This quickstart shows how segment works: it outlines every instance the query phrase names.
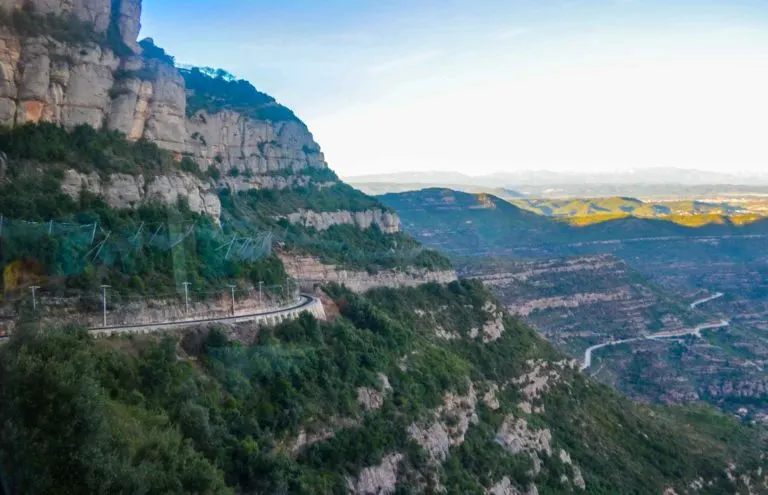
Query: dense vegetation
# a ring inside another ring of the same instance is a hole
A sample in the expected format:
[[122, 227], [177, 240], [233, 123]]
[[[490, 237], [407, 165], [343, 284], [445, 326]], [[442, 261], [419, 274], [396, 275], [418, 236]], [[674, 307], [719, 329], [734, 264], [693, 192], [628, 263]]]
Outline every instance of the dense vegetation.
[[[407, 235], [387, 235], [375, 228], [362, 231], [348, 225], [338, 226], [321, 233], [276, 218], [301, 209], [320, 211], [387, 209], [375, 200], [342, 183], [320, 188], [314, 182], [338, 180], [332, 172], [309, 170], [312, 185], [289, 191], [249, 191], [232, 197], [225, 188], [220, 195], [225, 209], [222, 229], [206, 216], [192, 213], [183, 201], [176, 205], [146, 204], [131, 210], [114, 210], [103, 199], [83, 191], [77, 201], [60, 191], [66, 168], [83, 173], [97, 172], [105, 181], [114, 173], [141, 175], [146, 179], [179, 170], [203, 176], [196, 164], [186, 157], [176, 163], [172, 154], [145, 140], [130, 142], [120, 133], [79, 126], [70, 131], [49, 123], [0, 129], [0, 148], [7, 156], [0, 188], [0, 211], [7, 230], [0, 237], [0, 270], [20, 260], [33, 260], [41, 265], [46, 288], [56, 293], [88, 290], [109, 283], [117, 293], [150, 295], [175, 292], [183, 280], [199, 288], [213, 288], [237, 281], [271, 284], [282, 283], [286, 276], [280, 261], [267, 250], [254, 251], [268, 232], [286, 248], [315, 254], [324, 261], [370, 271], [407, 266], [440, 269], [450, 267], [446, 259], [433, 251], [425, 251]], [[227, 242], [235, 235], [241, 239], [254, 238], [247, 256], [225, 256]], [[9, 221], [64, 222], [71, 231], [62, 236], [41, 226], [21, 225], [12, 231]], [[190, 227], [195, 231], [190, 236], [179, 239]], [[16, 289], [4, 280], [4, 291]], [[98, 225], [94, 230], [74, 226]]]
[[[61, 294], [72, 292], [92, 291], [102, 284], [110, 284], [117, 293], [154, 295], [176, 292], [181, 281], [187, 281], [199, 288], [223, 287], [235, 280], [246, 280], [254, 284], [261, 281], [268, 285], [282, 283], [286, 275], [279, 260], [267, 252], [260, 258], [225, 257], [222, 248], [228, 238], [209, 217], [192, 213], [182, 202], [175, 206], [148, 204], [133, 210], [113, 210], [99, 197], [84, 193], [77, 202], [61, 192], [57, 178], [51, 177], [19, 180], [0, 185], [0, 212], [4, 217], [4, 235], [0, 236], [0, 265], [2, 269], [19, 260], [33, 260], [41, 265], [46, 290]], [[47, 221], [51, 219], [86, 226], [95, 224], [94, 228], [79, 228], [62, 234], [48, 231], [47, 224], [38, 225], [13, 222], [8, 218]], [[192, 228], [195, 232], [185, 237], [186, 231]], [[2, 287], [7, 293], [16, 287]]]
[[384, 206], [375, 199], [341, 182], [337, 183], [331, 186], [318, 189], [313, 185], [306, 187], [280, 191], [274, 190], [251, 190], [240, 194], [246, 205], [264, 211], [265, 215], [276, 216], [286, 215], [302, 210], [310, 210], [318, 212], [325, 212], [348, 211], [355, 212], [373, 209], [380, 209], [384, 211], [393, 211]]
[[96, 130], [87, 125], [80, 125], [70, 131], [51, 123], [27, 124], [11, 128], [0, 128], [0, 148], [12, 161], [8, 172], [11, 177], [25, 173], [25, 168], [20, 160], [36, 161], [49, 164], [48, 168], [60, 169], [65, 166], [86, 174], [95, 171], [105, 175], [120, 173], [135, 175], [143, 174], [145, 178], [167, 173], [180, 167], [174, 162], [172, 154], [159, 148], [156, 144], [143, 139], [134, 142], [126, 140], [124, 135], [116, 131]]
[[[181, 281], [190, 281], [200, 288], [225, 285], [235, 280], [262, 281], [266, 284], [280, 283], [286, 278], [281, 263], [267, 252], [265, 259], [225, 257], [221, 249], [228, 235], [255, 235], [246, 225], [238, 230], [223, 231], [207, 216], [195, 214], [182, 202], [176, 205], [148, 204], [133, 209], [117, 210], [109, 207], [102, 198], [86, 192], [76, 201], [61, 191], [64, 169], [71, 167], [84, 173], [96, 171], [105, 176], [117, 172], [149, 176], [168, 172], [179, 167], [169, 153], [146, 141], [128, 142], [118, 133], [94, 130], [86, 125], [69, 132], [51, 124], [40, 124], [0, 130], [0, 148], [8, 157], [4, 178], [0, 186], [0, 212], [5, 230], [0, 238], [0, 265], [2, 269], [19, 260], [34, 260], [43, 267], [46, 288], [56, 293], [90, 290], [105, 282], [124, 294], [153, 294], [175, 292]], [[73, 226], [65, 234], [19, 221], [68, 223]], [[178, 237], [192, 227], [195, 233], [172, 245]], [[85, 226], [95, 224], [95, 229], [74, 229], [79, 225]], [[34, 167], [34, 163], [46, 163], [45, 170]], [[3, 287], [6, 292], [14, 287]]]
[[[488, 382], [506, 383], [528, 370], [528, 359], [559, 359], [559, 355], [528, 328], [505, 316], [506, 332], [493, 344], [467, 337], [468, 328], [488, 319], [484, 308], [491, 296], [476, 282], [402, 290], [380, 289], [363, 298], [338, 287], [328, 288], [342, 315], [327, 324], [306, 316], [237, 342], [221, 329], [185, 333], [182, 337], [93, 340], [77, 329], [26, 330], [0, 349], [0, 423], [0, 460], [4, 482], [10, 493], [138, 492], [151, 493], [347, 493], [346, 476], [356, 476], [363, 467], [376, 465], [387, 452], [403, 453], [397, 493], [411, 493], [435, 474], [450, 493], [479, 493], [506, 475], [521, 489], [534, 481], [544, 493], [568, 493], [559, 476], [570, 472], [557, 455], [542, 458], [541, 473], [530, 474], [531, 461], [526, 454], [508, 454], [493, 440], [504, 415], [515, 412], [521, 391], [507, 385], [496, 411], [478, 403], [479, 424], [469, 426], [465, 440], [442, 465], [433, 465], [407, 434], [409, 424], [427, 419], [448, 391], [467, 394], [468, 378], [482, 391]], [[661, 493], [667, 486], [681, 487], [700, 476], [714, 481], [700, 493], [732, 491], [724, 473], [727, 460], [738, 459], [739, 469], [755, 469], [759, 446], [756, 431], [705, 409], [656, 409], [629, 403], [605, 387], [588, 381], [579, 373], [570, 373], [543, 398], [544, 412], [525, 416], [533, 428], [551, 428], [555, 448], [565, 448], [584, 473], [588, 493]], [[357, 387], [380, 387], [379, 372], [387, 376], [392, 388], [381, 409], [367, 412], [357, 403]], [[297, 448], [295, 441], [302, 429], [309, 432], [335, 431], [331, 439]], [[434, 335], [435, 324], [465, 336], [459, 341], [444, 341]], [[242, 336], [254, 335], [253, 329], [241, 328]]]
[[153, 38], [145, 38], [138, 43], [142, 49], [142, 54], [144, 58], [151, 59], [156, 59], [175, 67], [175, 61], [174, 57], [170, 55], [162, 48], [156, 45], [155, 44]]
[[223, 220], [225, 224], [239, 226], [245, 225], [264, 231], [272, 231], [278, 240], [291, 250], [316, 256], [323, 262], [340, 265], [344, 267], [375, 272], [379, 270], [412, 266], [433, 270], [450, 268], [450, 260], [435, 251], [425, 250], [410, 236], [403, 234], [385, 234], [376, 226], [363, 230], [351, 225], [335, 225], [321, 232], [295, 224], [278, 217], [303, 209], [318, 211], [361, 211], [372, 208], [386, 208], [375, 200], [342, 183], [320, 189], [309, 187], [286, 191], [254, 190], [234, 195], [222, 190], [220, 197], [224, 211]]
[[184, 78], [186, 87], [191, 93], [187, 98], [187, 115], [191, 117], [201, 110], [214, 114], [226, 109], [236, 111], [257, 120], [264, 120], [276, 122], [282, 122], [286, 121], [301, 122], [291, 110], [277, 103], [274, 98], [257, 90], [252, 84], [245, 80], [237, 79], [226, 71], [207, 68], [192, 67], [180, 70]]

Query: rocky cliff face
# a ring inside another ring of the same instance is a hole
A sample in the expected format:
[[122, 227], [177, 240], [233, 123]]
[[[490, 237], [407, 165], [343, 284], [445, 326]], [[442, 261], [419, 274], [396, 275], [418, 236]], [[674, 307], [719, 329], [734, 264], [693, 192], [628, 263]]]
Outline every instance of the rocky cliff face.
[[335, 225], [353, 225], [360, 229], [367, 229], [376, 224], [382, 232], [389, 233], [395, 233], [400, 231], [400, 221], [398, 216], [394, 213], [380, 209], [371, 209], [369, 210], [354, 212], [346, 211], [324, 212], [317, 212], [309, 210], [302, 210], [288, 215], [287, 218], [291, 223], [313, 228], [321, 231], [326, 230]]
[[[179, 198], [186, 199], [192, 210], [219, 219], [222, 207], [215, 191], [224, 187], [235, 193], [252, 189], [284, 190], [301, 188], [319, 190], [338, 183], [338, 179], [329, 171], [321, 150], [304, 123], [275, 101], [243, 81], [236, 82], [194, 69], [176, 69], [171, 58], [149, 41], [136, 43], [140, 28], [141, 0], [0, 0], [0, 125], [51, 122], [70, 128], [82, 125], [122, 132], [131, 140], [146, 139], [175, 154], [176, 158], [188, 157], [217, 180], [202, 181], [193, 174], [180, 172], [158, 177], [114, 174], [108, 178], [68, 171], [61, 189], [74, 198], [83, 190], [102, 195], [113, 208], [131, 208], [152, 199], [174, 204]], [[349, 224], [365, 230], [375, 224], [384, 232], [395, 233], [401, 229], [398, 216], [381, 208], [369, 208], [362, 211], [319, 211], [302, 210], [284, 215], [291, 222], [322, 231], [334, 225]], [[29, 22], [38, 23], [38, 28], [30, 29]]]
[[[306, 185], [308, 181], [300, 172], [306, 169], [323, 169], [327, 167], [319, 146], [301, 121], [279, 121], [257, 120], [227, 109], [213, 114], [202, 110], [187, 118], [187, 89], [181, 73], [166, 59], [145, 57], [137, 41], [140, 26], [141, 0], [0, 0], [6, 25], [0, 26], [0, 125], [17, 125], [29, 122], [53, 122], [70, 128], [81, 124], [121, 131], [133, 140], [146, 138], [169, 150], [194, 157], [202, 169], [215, 165], [225, 176], [234, 169], [245, 173], [254, 180], [236, 182], [239, 188], [281, 188]], [[91, 25], [93, 41], [76, 42], [55, 38], [51, 35], [33, 35], [16, 27], [10, 12], [23, 7], [29, 16], [51, 14], [64, 19], [73, 17]], [[115, 40], [111, 33], [116, 33], [123, 46], [116, 55]]]
[[[105, 44], [90, 42], [64, 42], [49, 36], [32, 36], [17, 29], [12, 22], [0, 29], [0, 123], [10, 125], [28, 122], [51, 121], [68, 126], [87, 124], [100, 128], [106, 124], [111, 113], [112, 91], [115, 84], [115, 75], [124, 62]], [[136, 42], [140, 26], [141, 4], [139, 0], [27, 0], [0, 0], [0, 8], [6, 12], [6, 19], [13, 19], [9, 12], [22, 8], [37, 15], [71, 16], [91, 25], [95, 35], [102, 36], [112, 27], [126, 46], [137, 54], [140, 50]], [[39, 22], [39, 17], [30, 22]]]
[[342, 284], [354, 292], [362, 293], [377, 287], [388, 287], [392, 288], [413, 287], [432, 282], [443, 284], [452, 282], [457, 279], [455, 271], [451, 270], [435, 271], [412, 267], [401, 270], [383, 270], [373, 275], [364, 271], [345, 270], [334, 265], [323, 264], [315, 258], [304, 256], [295, 256], [281, 253], [280, 257], [289, 275], [307, 285], [304, 289], [310, 289], [312, 284], [319, 283], [323, 284], [332, 283]]
[[206, 214], [217, 220], [221, 213], [221, 203], [210, 183], [205, 183], [193, 176], [179, 172], [172, 175], [164, 175], [145, 180], [143, 175], [136, 176], [125, 174], [111, 174], [107, 180], [103, 180], [97, 173], [85, 174], [70, 169], [66, 171], [61, 189], [76, 200], [83, 190], [103, 196], [110, 206], [120, 209], [135, 207], [145, 202], [155, 200], [168, 204], [175, 204], [181, 198], [187, 201], [191, 211]]
[[114, 22], [124, 42], [129, 45], [135, 44], [140, 28], [141, 0], [119, 0], [115, 2], [111, 0], [0, 0], [0, 7], [7, 11], [19, 8], [24, 8], [43, 15], [51, 14], [58, 15], [73, 15], [80, 20], [91, 24], [97, 33], [105, 33]]
[[[278, 172], [288, 171], [300, 177], [303, 171], [310, 169], [323, 169], [328, 168], [319, 147], [304, 124], [295, 121], [277, 122], [253, 119], [231, 110], [225, 110], [212, 115], [202, 109], [186, 121], [186, 138], [183, 144], [184, 151], [195, 157], [201, 166], [216, 166], [225, 174], [233, 170], [254, 176], [273, 176]], [[262, 182], [261, 186], [270, 185]]]

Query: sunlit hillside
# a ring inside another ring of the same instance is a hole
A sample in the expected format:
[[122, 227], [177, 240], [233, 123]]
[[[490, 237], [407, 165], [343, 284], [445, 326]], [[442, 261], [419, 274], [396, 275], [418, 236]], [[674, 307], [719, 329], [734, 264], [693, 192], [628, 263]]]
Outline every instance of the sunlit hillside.
[[662, 202], [645, 202], [636, 198], [622, 197], [570, 199], [559, 200], [543, 199], [518, 199], [510, 201], [513, 205], [540, 215], [559, 218], [573, 225], [582, 226], [630, 217], [664, 219], [684, 226], [695, 227], [706, 225], [731, 223], [737, 225], [744, 225], [764, 218], [766, 202], [752, 202], [745, 204], [737, 204], [726, 202], [719, 203], [685, 200]]

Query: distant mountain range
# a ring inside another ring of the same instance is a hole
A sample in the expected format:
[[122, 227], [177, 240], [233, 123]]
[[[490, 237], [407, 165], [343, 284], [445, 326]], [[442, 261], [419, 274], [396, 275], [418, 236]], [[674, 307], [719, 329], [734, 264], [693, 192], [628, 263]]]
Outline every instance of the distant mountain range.
[[392, 193], [399, 193], [416, 191], [433, 188], [446, 188], [471, 194], [489, 194], [508, 201], [524, 198], [524, 195], [514, 190], [505, 188], [463, 184], [460, 183], [454, 184], [442, 182], [419, 182], [409, 183], [405, 182], [401, 183], [395, 182], [358, 182], [352, 184], [353, 186], [366, 194], [377, 196]]
[[574, 172], [560, 172], [544, 170], [525, 170], [509, 172], [500, 172], [484, 175], [472, 176], [456, 172], [430, 171], [424, 172], [402, 172], [344, 177], [348, 182], [356, 183], [442, 183], [497, 187], [515, 187], [523, 185], [603, 184], [661, 184], [706, 185], [716, 184], [731, 185], [768, 185], [768, 174], [736, 174], [670, 167], [655, 167], [613, 172], [588, 173]]
[[531, 197], [583, 197], [634, 196], [646, 198], [706, 197], [722, 194], [768, 194], [768, 174], [756, 175], [743, 175], [667, 167], [658, 167], [607, 173], [568, 173], [548, 171], [527, 171], [505, 172], [476, 176], [471, 176], [454, 172], [406, 172], [346, 177], [346, 181], [371, 195], [422, 189], [430, 187], [443, 187], [466, 192], [487, 192], [494, 194], [492, 190], [505, 190], [506, 195], [495, 194], [506, 199], [505, 195]]

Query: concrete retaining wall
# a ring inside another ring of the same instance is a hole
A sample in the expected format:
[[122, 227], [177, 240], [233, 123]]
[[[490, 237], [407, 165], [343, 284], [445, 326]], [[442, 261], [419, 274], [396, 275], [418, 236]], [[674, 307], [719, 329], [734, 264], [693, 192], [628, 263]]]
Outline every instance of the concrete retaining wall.
[[326, 317], [322, 303], [313, 296], [302, 296], [303, 303], [286, 308], [255, 314], [202, 320], [176, 321], [167, 323], [106, 328], [97, 328], [90, 330], [94, 335], [105, 336], [134, 333], [138, 334], [147, 333], [198, 326], [215, 323], [220, 324], [232, 324], [248, 322], [254, 322], [262, 325], [273, 326], [282, 322], [298, 318], [304, 311], [323, 321]]

